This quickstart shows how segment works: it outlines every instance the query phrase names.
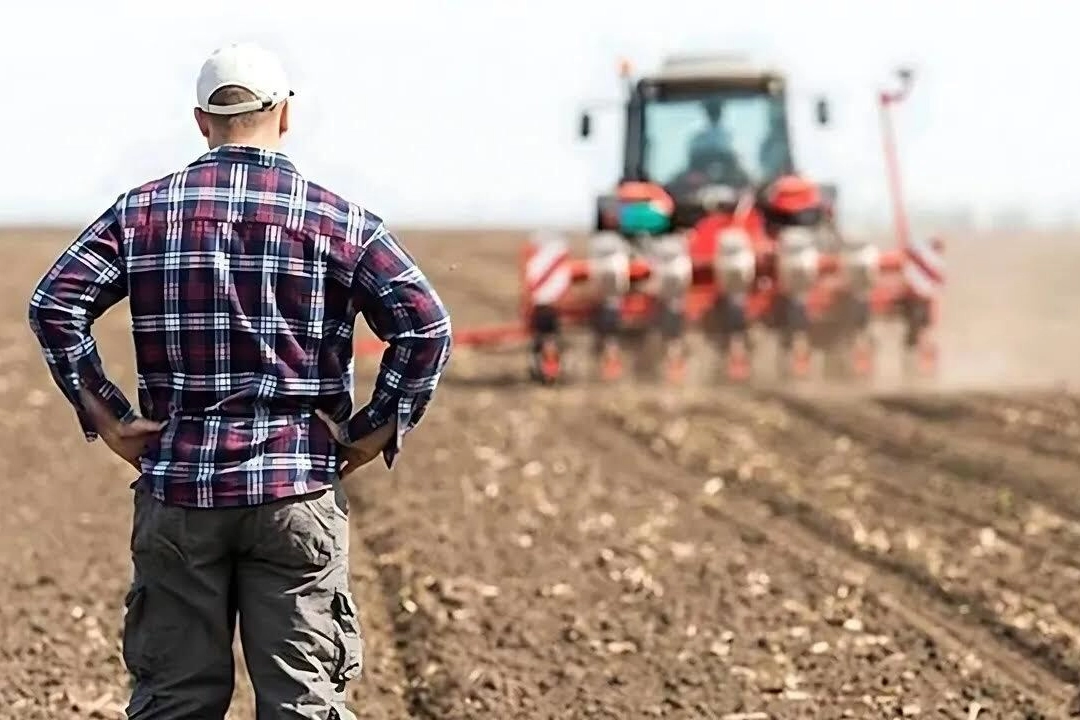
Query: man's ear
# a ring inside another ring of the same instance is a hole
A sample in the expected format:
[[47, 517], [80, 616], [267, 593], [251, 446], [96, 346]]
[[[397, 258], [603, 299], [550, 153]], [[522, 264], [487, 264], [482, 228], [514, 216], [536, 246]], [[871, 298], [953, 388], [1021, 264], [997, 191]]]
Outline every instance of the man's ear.
[[196, 107], [193, 112], [196, 123], [202, 136], [208, 140], [210, 132], [210, 117], [200, 108]]
[[283, 136], [288, 132], [289, 126], [289, 121], [290, 103], [286, 100], [282, 105], [279, 120], [279, 134]]

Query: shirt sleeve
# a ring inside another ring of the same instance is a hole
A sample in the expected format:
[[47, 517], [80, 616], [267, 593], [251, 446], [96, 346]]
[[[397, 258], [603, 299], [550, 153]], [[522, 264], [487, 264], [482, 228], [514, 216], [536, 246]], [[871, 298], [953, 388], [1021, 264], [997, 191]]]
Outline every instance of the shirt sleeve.
[[125, 422], [134, 418], [134, 410], [122, 392], [105, 375], [95, 340], [90, 331], [93, 322], [112, 306], [127, 295], [126, 269], [122, 257], [122, 232], [114, 205], [81, 233], [45, 274], [33, 292], [29, 305], [29, 323], [38, 341], [54, 381], [74, 408], [86, 439], [91, 441], [97, 438], [97, 433], [79, 397], [79, 388], [85, 388], [100, 397], [115, 416]]
[[406, 434], [419, 423], [449, 359], [452, 344], [450, 319], [445, 305], [420, 269], [388, 230], [380, 224], [363, 248], [353, 279], [353, 293], [359, 310], [374, 333], [389, 345], [383, 355], [374, 390], [369, 403], [349, 419], [348, 439], [354, 442], [389, 422], [396, 422], [397, 432], [382, 453], [387, 467], [391, 467]]

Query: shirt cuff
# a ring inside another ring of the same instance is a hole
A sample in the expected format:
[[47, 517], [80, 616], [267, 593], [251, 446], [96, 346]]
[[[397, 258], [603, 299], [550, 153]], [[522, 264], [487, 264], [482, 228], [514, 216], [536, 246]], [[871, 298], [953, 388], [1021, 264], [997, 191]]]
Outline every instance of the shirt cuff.
[[[120, 421], [126, 423], [132, 422], [136, 417], [136, 412], [120, 389], [107, 380], [83, 376], [80, 380], [80, 386], [101, 399], [112, 415]], [[92, 442], [98, 438], [99, 434], [93, 424], [88, 413], [79, 396], [78, 386], [72, 395], [77, 417], [86, 440]]]
[[408, 432], [412, 415], [411, 404], [402, 399], [395, 402], [396, 410], [390, 413], [376, 413], [370, 407], [366, 408], [357, 413], [350, 419], [347, 429], [347, 438], [350, 443], [356, 442], [382, 427], [388, 422], [396, 422], [396, 431], [390, 440], [382, 450], [382, 454], [387, 468], [393, 468], [393, 463], [400, 451], [404, 436]]

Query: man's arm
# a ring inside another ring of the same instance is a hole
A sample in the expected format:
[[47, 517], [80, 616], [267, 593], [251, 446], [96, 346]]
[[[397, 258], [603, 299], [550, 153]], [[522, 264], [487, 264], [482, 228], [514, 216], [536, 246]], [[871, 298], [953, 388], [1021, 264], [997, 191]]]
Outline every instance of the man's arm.
[[383, 355], [374, 391], [369, 403], [352, 417], [348, 424], [347, 439], [354, 442], [391, 423], [397, 427], [382, 451], [388, 468], [400, 449], [404, 435], [418, 424], [447, 364], [451, 349], [451, 323], [445, 306], [425, 276], [388, 230], [380, 224], [365, 243], [353, 279], [353, 290], [357, 305], [373, 332], [389, 345]]
[[29, 304], [29, 323], [39, 342], [53, 379], [75, 409], [86, 440], [95, 440], [98, 428], [80, 395], [81, 388], [99, 397], [116, 419], [126, 422], [136, 417], [132, 407], [121, 391], [105, 375], [95, 341], [90, 332], [91, 324], [110, 307], [127, 295], [127, 280], [122, 251], [122, 232], [114, 206], [83, 231], [43, 277], [34, 291]]

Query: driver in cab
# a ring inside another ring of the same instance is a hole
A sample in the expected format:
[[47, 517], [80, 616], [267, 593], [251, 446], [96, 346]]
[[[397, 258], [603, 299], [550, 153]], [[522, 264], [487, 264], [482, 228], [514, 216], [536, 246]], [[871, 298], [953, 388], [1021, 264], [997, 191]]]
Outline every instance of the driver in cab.
[[704, 102], [704, 107], [707, 118], [708, 125], [693, 136], [690, 142], [689, 153], [692, 166], [694, 157], [708, 153], [714, 153], [733, 152], [731, 137], [727, 130], [721, 124], [723, 106], [721, 100], [711, 99]]
[[707, 125], [692, 136], [688, 149], [688, 162], [687, 169], [674, 184], [682, 188], [692, 189], [711, 184], [719, 184], [741, 187], [750, 184], [750, 179], [743, 168], [734, 147], [730, 133], [721, 125], [723, 104], [721, 100], [713, 98], [703, 102]]

